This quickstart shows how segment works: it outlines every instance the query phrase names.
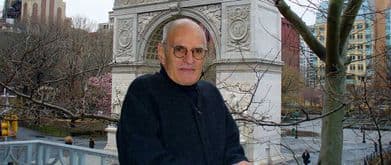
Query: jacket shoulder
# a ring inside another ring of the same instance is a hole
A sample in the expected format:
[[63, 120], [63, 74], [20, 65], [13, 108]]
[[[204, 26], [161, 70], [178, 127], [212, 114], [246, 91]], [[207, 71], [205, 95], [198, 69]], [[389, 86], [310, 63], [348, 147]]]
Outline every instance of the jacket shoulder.
[[157, 82], [158, 78], [158, 75], [156, 74], [146, 74], [138, 77], [134, 80], [133, 81], [130, 85], [129, 90], [144, 90], [153, 87], [152, 83]]
[[201, 79], [198, 83], [198, 86], [201, 92], [208, 97], [217, 97], [222, 99], [222, 96], [219, 90], [215, 85], [210, 82], [202, 80]]
[[214, 90], [218, 91], [217, 87], [213, 84], [210, 82], [204, 80], [200, 80], [198, 83], [198, 86], [203, 90]]

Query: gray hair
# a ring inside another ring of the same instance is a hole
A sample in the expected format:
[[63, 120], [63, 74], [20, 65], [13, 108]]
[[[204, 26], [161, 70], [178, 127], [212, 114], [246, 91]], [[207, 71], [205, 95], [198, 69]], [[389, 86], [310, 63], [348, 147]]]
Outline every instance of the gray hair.
[[[179, 18], [181, 19], [177, 19], [169, 21], [168, 23], [164, 25], [162, 34], [162, 38], [161, 43], [166, 43], [167, 41], [169, 31], [171, 30], [173, 26], [177, 21], [184, 20], [188, 20], [198, 25], [199, 26], [197, 22], [189, 18]], [[201, 30], [203, 29], [200, 26]]]
[[163, 26], [163, 30], [162, 39], [161, 43], [167, 43], [167, 39], [168, 33], [171, 28], [174, 21], [171, 21], [169, 22]]
[[161, 43], [167, 43], [167, 39], [169, 30], [171, 29], [173, 24], [175, 20], [171, 21], [164, 25], [162, 34], [162, 38]]

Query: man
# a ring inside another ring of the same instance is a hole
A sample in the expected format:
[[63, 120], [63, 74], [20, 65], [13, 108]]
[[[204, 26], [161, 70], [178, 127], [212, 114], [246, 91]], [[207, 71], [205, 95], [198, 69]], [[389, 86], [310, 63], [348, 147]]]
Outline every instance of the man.
[[308, 151], [309, 150], [305, 150], [302, 155], [303, 163], [306, 165], [308, 165], [310, 162], [310, 155]]
[[190, 19], [182, 18], [169, 23], [164, 27], [162, 43], [158, 44], [158, 56], [162, 67], [160, 72], [153, 75], [145, 75], [138, 78], [130, 85], [123, 104], [117, 132], [117, 143], [119, 160], [121, 164], [155, 164], [174, 165], [178, 164], [185, 165], [217, 165], [248, 164], [242, 148], [239, 142], [239, 131], [231, 115], [225, 105], [222, 97], [216, 87], [204, 81], [199, 81], [207, 49], [205, 33], [199, 25]]
[[95, 140], [91, 137], [90, 136], [89, 143], [89, 148], [94, 148], [95, 144]]

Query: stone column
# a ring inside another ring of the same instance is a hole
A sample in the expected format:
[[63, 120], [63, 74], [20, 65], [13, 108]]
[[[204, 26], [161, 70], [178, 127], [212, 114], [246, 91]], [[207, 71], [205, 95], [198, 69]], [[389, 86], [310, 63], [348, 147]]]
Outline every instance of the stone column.
[[[136, 14], [130, 14], [128, 15], [116, 16], [114, 20], [113, 55], [112, 78], [112, 116], [119, 116], [122, 104], [128, 87], [131, 82], [135, 79], [137, 75], [135, 74], [133, 65], [136, 61]], [[110, 124], [105, 130], [107, 133], [107, 144], [105, 149], [112, 150], [116, 150], [116, 141], [115, 137], [116, 131], [116, 124]]]
[[[222, 47], [221, 54], [217, 56], [216, 75], [216, 84], [234, 112], [244, 112], [241, 116], [250, 116], [258, 119], [262, 119], [279, 123], [281, 116], [281, 73], [282, 65], [280, 53], [281, 46], [280, 39], [280, 23], [281, 19], [278, 11], [272, 4], [261, 1], [251, 0], [253, 1], [239, 1], [222, 3], [222, 38], [221, 43]], [[270, 153], [271, 159], [276, 160], [280, 154], [279, 146], [275, 145], [280, 143], [280, 129], [277, 127], [263, 127], [252, 124], [243, 125], [239, 122], [241, 133], [241, 141], [245, 144], [246, 154], [251, 160], [263, 160], [254, 163], [267, 162]], [[240, 116], [234, 115], [234, 118], [239, 118]], [[269, 152], [265, 153], [267, 147]]]

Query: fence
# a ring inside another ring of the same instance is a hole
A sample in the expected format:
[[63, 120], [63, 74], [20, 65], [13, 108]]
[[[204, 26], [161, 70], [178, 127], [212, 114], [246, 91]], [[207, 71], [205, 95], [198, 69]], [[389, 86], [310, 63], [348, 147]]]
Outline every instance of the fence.
[[22, 141], [4, 142], [0, 142], [0, 165], [14, 164], [23, 165], [31, 165], [29, 164], [40, 165], [48, 164], [53, 165], [83, 165], [87, 164], [102, 165], [115, 165], [119, 164], [118, 159], [117, 153], [112, 152], [103, 150], [92, 149], [78, 146], [68, 145], [60, 143], [49, 142], [40, 140], [33, 140], [31, 141]]

